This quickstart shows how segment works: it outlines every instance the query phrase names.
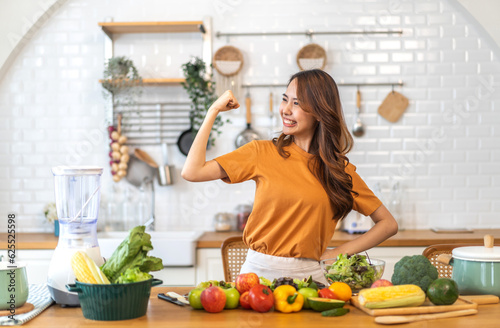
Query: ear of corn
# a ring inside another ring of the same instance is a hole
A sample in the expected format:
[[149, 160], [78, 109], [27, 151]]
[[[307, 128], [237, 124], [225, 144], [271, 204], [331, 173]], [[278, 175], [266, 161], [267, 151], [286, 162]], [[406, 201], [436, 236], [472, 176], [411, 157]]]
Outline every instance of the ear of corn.
[[377, 309], [384, 308], [400, 307], [419, 306], [425, 302], [426, 295], [420, 287], [416, 285], [407, 284], [407, 285], [388, 286], [364, 289], [359, 292], [358, 297], [359, 303], [367, 308]]
[[81, 282], [85, 283], [100, 284], [108, 284], [110, 283], [108, 279], [102, 272], [93, 260], [93, 259], [89, 257], [87, 253], [82, 251], [78, 251], [73, 254], [71, 261], [71, 265], [76, 278]]

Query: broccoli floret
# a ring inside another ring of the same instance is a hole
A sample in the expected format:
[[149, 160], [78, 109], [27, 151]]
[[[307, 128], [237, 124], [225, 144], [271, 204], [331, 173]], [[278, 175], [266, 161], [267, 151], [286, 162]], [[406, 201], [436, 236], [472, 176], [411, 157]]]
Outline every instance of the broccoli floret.
[[438, 271], [424, 255], [415, 255], [413, 256], [405, 256], [395, 264], [394, 271], [391, 281], [394, 285], [411, 284], [415, 284], [422, 288], [425, 293], [431, 283], [438, 278]]

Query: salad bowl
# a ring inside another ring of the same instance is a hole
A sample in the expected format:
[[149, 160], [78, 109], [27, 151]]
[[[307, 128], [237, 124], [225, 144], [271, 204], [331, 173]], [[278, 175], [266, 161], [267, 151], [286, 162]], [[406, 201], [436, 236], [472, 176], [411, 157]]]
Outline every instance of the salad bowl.
[[382, 277], [385, 267], [385, 261], [378, 259], [372, 259], [368, 258], [364, 255], [357, 254], [350, 256], [341, 253], [336, 259], [327, 259], [320, 261], [321, 266], [323, 270], [326, 279], [329, 284], [336, 281], [345, 282], [350, 286], [353, 292], [357, 292], [364, 288], [369, 288], [372, 284], [374, 282]]

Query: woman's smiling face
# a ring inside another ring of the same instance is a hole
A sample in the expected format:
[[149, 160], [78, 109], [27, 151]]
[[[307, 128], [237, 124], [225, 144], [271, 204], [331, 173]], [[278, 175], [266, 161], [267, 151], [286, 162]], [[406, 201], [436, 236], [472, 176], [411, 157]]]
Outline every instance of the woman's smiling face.
[[313, 115], [303, 110], [300, 106], [300, 101], [297, 97], [297, 82], [295, 78], [288, 86], [286, 91], [283, 95], [283, 99], [280, 105], [279, 110], [283, 124], [283, 133], [287, 135], [292, 135], [296, 138], [302, 139], [303, 138], [307, 139], [312, 137], [318, 122]]

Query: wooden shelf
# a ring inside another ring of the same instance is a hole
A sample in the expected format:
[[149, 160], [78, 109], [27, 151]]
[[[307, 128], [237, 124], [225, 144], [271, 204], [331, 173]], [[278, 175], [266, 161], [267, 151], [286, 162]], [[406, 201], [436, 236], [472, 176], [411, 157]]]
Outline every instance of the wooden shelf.
[[[183, 78], [146, 78], [141, 81], [143, 81], [143, 85], [181, 85], [179, 84], [185, 81], [185, 79]], [[98, 82], [103, 83], [104, 80], [100, 79]]]
[[203, 25], [203, 21], [179, 21], [177, 22], [102, 22], [98, 23], [106, 34], [123, 33], [179, 33], [200, 32], [204, 34], [205, 30]]
[[152, 85], [165, 85], [180, 84], [181, 82], [185, 82], [185, 78], [150, 78], [148, 79], [143, 79], [143, 84]]

